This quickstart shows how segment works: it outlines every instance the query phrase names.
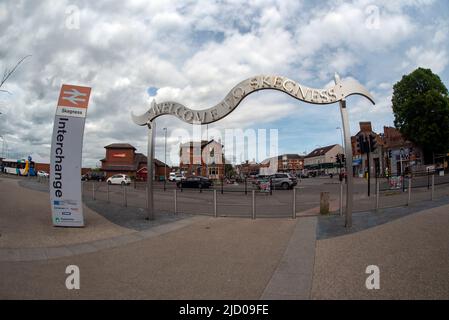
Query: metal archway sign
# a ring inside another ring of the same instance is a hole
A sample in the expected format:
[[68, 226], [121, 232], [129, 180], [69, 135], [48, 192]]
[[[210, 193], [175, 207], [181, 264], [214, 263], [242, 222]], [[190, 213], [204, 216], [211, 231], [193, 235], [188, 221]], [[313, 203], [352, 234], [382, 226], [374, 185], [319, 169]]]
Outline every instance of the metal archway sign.
[[[153, 99], [150, 109], [143, 114], [138, 116], [131, 113], [133, 122], [141, 126], [148, 126], [148, 160], [147, 164], [149, 175], [153, 172], [155, 119], [163, 115], [172, 115], [189, 124], [207, 124], [215, 122], [229, 115], [240, 103], [245, 97], [259, 90], [277, 90], [285, 93], [296, 99], [312, 104], [321, 105], [339, 102], [342, 120], [345, 144], [346, 169], [347, 175], [346, 210], [346, 226], [350, 227], [352, 223], [352, 208], [353, 190], [352, 167], [352, 148], [351, 144], [349, 122], [346, 107], [346, 97], [353, 95], [360, 95], [366, 98], [374, 104], [374, 99], [365, 87], [355, 80], [340, 80], [339, 76], [335, 74], [335, 85], [328, 89], [318, 89], [304, 86], [286, 77], [269, 75], [260, 75], [249, 78], [241, 82], [231, 89], [224, 99], [214, 106], [206, 109], [193, 109], [177, 102], [169, 101], [158, 103]], [[147, 177], [148, 207], [148, 216], [150, 220], [154, 219], [153, 190], [153, 180]]]

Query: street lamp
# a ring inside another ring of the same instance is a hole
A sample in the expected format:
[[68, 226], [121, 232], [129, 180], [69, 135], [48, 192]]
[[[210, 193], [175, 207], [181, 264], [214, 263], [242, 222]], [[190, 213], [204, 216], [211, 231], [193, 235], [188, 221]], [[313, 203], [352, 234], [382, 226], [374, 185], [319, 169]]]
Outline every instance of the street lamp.
[[8, 145], [6, 140], [4, 136], [2, 135], [0, 135], [0, 138], [2, 138], [2, 156], [5, 158], [7, 158], [8, 149]]
[[167, 136], [167, 129], [166, 127], [162, 129], [165, 131], [164, 154], [164, 187], [164, 191], [166, 190], [166, 186], [167, 172], [167, 165], [166, 154]]
[[341, 127], [336, 127], [337, 130], [340, 130], [341, 136], [341, 143], [342, 143], [341, 145], [343, 150], [343, 154], [345, 149], [345, 148], [343, 140], [344, 140], [343, 137], [343, 131]]

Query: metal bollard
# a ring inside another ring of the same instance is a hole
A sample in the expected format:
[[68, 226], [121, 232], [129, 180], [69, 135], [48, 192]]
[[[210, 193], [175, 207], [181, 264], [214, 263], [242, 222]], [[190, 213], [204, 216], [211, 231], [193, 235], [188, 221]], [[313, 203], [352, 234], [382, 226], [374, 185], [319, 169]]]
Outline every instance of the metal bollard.
[[216, 219], [217, 215], [217, 194], [215, 188], [213, 191], [213, 195], [214, 211], [214, 216]]
[[379, 188], [380, 184], [379, 181], [376, 181], [376, 212], [379, 208], [379, 200], [380, 192], [379, 193], [380, 186]]
[[245, 195], [247, 195], [247, 177], [245, 177]]
[[410, 176], [408, 184], [408, 195], [407, 206], [409, 206], [411, 202], [411, 195], [412, 183], [412, 179]]
[[92, 195], [94, 201], [95, 199], [95, 185], [96, 184], [92, 183]]
[[296, 189], [297, 188], [293, 187], [293, 204], [292, 208], [293, 206], [292, 218], [295, 219], [296, 219]]
[[149, 208], [148, 193], [148, 186], [146, 186], [145, 189], [146, 193], [145, 191], [146, 197], [146, 206], [147, 210]]
[[255, 199], [255, 190], [252, 190], [252, 219], [255, 219], [256, 217]]
[[431, 185], [431, 199], [433, 202], [434, 198], [434, 188], [435, 190], [434, 186], [434, 182], [435, 178], [434, 180], [435, 176], [433, 175], [432, 174]]
[[123, 187], [123, 192], [124, 202], [124, 206], [127, 207], [127, 189], [126, 185], [124, 186]]
[[174, 213], [176, 216], [177, 212], [177, 191], [178, 190], [174, 189]]
[[107, 184], [107, 202], [109, 203], [110, 202], [109, 187], [110, 187], [108, 183]]
[[340, 184], [340, 206], [339, 213], [341, 217], [343, 214], [343, 181], [341, 181]]

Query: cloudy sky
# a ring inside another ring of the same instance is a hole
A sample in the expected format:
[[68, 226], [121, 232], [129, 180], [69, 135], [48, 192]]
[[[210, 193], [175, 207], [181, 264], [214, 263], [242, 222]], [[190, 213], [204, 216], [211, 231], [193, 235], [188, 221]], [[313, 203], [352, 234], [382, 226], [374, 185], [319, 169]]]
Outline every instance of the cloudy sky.
[[[236, 83], [254, 75], [267, 74], [286, 76], [306, 86], [321, 88], [331, 85], [335, 71], [343, 78], [352, 77], [367, 87], [376, 99], [375, 107], [361, 97], [348, 97], [348, 107], [352, 134], [357, 133], [359, 121], [371, 121], [376, 132], [381, 132], [384, 125], [393, 125], [391, 98], [393, 84], [419, 66], [430, 68], [449, 86], [449, 3], [445, 1], [418, 0], [410, 1], [270, 1], [260, 0], [238, 1], [157, 1], [141, 0], [119, 1], [79, 1], [1, 0], [0, 5], [0, 68], [10, 68], [23, 56], [31, 54], [2, 88], [10, 93], [0, 93], [0, 135], [5, 139], [10, 156], [37, 152], [43, 155], [49, 155], [54, 115], [58, 94], [63, 83], [91, 86], [92, 91], [84, 137], [83, 166], [95, 166], [104, 155], [104, 146], [114, 142], [127, 142], [137, 147], [139, 152], [146, 152], [146, 129], [131, 123], [130, 112], [142, 113], [148, 109], [153, 98], [158, 102], [173, 100], [198, 109], [210, 107], [220, 101]], [[209, 126], [209, 131], [237, 128], [244, 129], [278, 129], [280, 153], [299, 153], [308, 152], [317, 147], [341, 142], [340, 132], [336, 128], [342, 124], [337, 104], [318, 106], [301, 102], [279, 92], [265, 90], [247, 97], [231, 115], [219, 122]], [[174, 117], [163, 116], [157, 119], [157, 140], [156, 157], [164, 159], [164, 127], [168, 127], [168, 149], [179, 143], [174, 129], [190, 128]]]

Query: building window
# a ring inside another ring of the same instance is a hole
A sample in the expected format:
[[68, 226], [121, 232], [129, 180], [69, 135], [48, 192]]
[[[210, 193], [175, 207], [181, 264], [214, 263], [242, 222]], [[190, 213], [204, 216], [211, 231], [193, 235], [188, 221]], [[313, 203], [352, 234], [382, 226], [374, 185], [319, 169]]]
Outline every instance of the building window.
[[209, 175], [212, 176], [218, 175], [218, 168], [216, 167], [209, 167]]

